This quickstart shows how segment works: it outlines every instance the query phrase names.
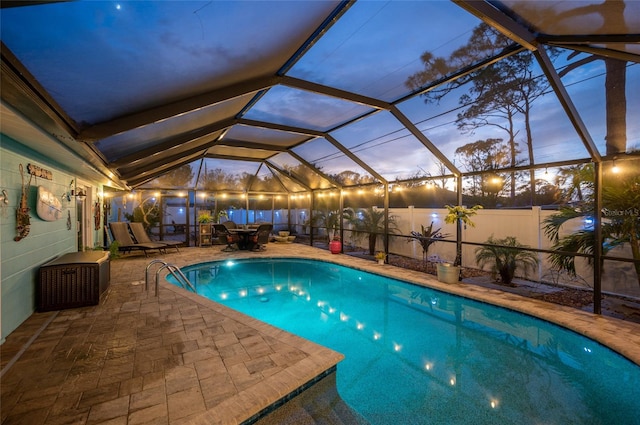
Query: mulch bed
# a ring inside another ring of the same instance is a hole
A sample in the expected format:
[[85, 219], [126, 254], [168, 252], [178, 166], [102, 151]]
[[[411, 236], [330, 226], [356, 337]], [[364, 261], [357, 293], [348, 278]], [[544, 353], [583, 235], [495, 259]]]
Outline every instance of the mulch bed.
[[[544, 292], [536, 292], [533, 288], [529, 294], [530, 297], [553, 303], [578, 309], [586, 310], [588, 306], [593, 305], [593, 292], [588, 290], [564, 287], [558, 287], [558, 290], [550, 293]], [[611, 295], [602, 295], [603, 307], [603, 314], [625, 319], [636, 322], [640, 322], [640, 304], [635, 300], [630, 300], [624, 297], [620, 297]], [[395, 266], [418, 271], [434, 275], [437, 274], [435, 264], [412, 258], [394, 255], [389, 255], [389, 263]], [[463, 268], [462, 273], [463, 279], [478, 277], [486, 277], [492, 274], [482, 270], [467, 268]], [[502, 284], [498, 281], [491, 280], [493, 284], [502, 286], [506, 292], [511, 288], [519, 287], [517, 284], [507, 285]], [[619, 306], [623, 306], [624, 311], [619, 311]], [[607, 311], [609, 304], [611, 311]], [[364, 259], [369, 256], [363, 255]]]
[[557, 292], [546, 294], [532, 294], [532, 297], [545, 301], [557, 304], [576, 308], [580, 309], [593, 303], [593, 293], [589, 291], [569, 288], [565, 288]]

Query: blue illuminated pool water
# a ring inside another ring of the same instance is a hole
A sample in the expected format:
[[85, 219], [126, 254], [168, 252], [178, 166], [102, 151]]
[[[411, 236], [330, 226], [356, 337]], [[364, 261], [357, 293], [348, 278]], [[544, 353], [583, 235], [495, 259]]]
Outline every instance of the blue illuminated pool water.
[[231, 262], [212, 262], [182, 269], [191, 281], [197, 283], [198, 294], [342, 353], [347, 357], [338, 365], [337, 384], [341, 397], [372, 424], [640, 424], [640, 367], [600, 344], [553, 324], [501, 308], [353, 269], [321, 261], [290, 259], [253, 259]]

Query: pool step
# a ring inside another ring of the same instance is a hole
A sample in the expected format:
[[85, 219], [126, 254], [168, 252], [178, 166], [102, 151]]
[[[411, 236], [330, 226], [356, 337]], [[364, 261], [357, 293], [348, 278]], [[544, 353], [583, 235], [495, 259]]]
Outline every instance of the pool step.
[[359, 414], [346, 404], [337, 392], [334, 372], [322, 380], [286, 403], [273, 412], [255, 422], [255, 425], [354, 425], [370, 425]]

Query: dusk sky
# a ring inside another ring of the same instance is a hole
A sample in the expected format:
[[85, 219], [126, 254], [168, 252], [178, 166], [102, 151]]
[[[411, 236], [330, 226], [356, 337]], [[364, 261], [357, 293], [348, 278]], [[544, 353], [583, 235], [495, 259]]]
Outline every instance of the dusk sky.
[[[256, 77], [275, 74], [333, 9], [337, 2], [221, 1], [161, 1], [139, 2], [87, 1], [2, 9], [2, 40], [74, 120], [93, 124]], [[407, 78], [424, 68], [419, 56], [427, 51], [446, 59], [454, 50], [466, 44], [478, 20], [453, 3], [438, 1], [360, 1], [355, 4], [284, 74], [393, 103], [409, 94]], [[438, 164], [433, 155], [388, 112], [384, 110], [331, 133], [336, 140], [353, 151], [387, 180], [403, 179], [425, 171], [437, 176]], [[270, 88], [243, 116], [247, 118], [321, 131], [325, 131], [374, 110], [369, 106], [281, 85]], [[250, 91], [243, 96], [110, 137], [96, 143], [108, 159], [114, 160], [240, 113], [255, 93]], [[505, 138], [507, 134], [494, 127], [488, 127], [463, 135], [455, 125], [460, 96], [467, 92], [463, 87], [436, 104], [426, 104], [419, 95], [396, 105], [452, 163], [456, 147], [485, 138]], [[588, 153], [553, 92], [535, 101], [531, 117], [536, 164], [588, 157]], [[604, 154], [604, 62], [595, 60], [562, 78], [595, 144]], [[627, 73], [627, 149], [640, 148], [640, 96], [640, 67], [630, 64]], [[363, 170], [334, 149], [326, 152], [327, 143], [314, 143], [295, 150], [309, 162], [318, 164], [326, 173], [338, 173], [346, 169]], [[242, 134], [249, 142], [261, 142], [275, 134], [238, 132], [233, 129], [224, 138]], [[526, 153], [523, 118], [519, 115], [516, 122], [520, 149]], [[563, 67], [569, 52], [563, 52], [556, 60], [557, 68]], [[294, 134], [281, 138], [288, 143], [302, 136]], [[250, 163], [246, 169], [257, 169], [258, 163]]]

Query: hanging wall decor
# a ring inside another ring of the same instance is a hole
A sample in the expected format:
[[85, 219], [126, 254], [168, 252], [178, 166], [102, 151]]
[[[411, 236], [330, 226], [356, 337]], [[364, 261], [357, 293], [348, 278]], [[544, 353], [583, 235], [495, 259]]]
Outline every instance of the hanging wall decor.
[[32, 164], [28, 164], [27, 167], [28, 173], [32, 175], [33, 176], [44, 178], [48, 180], [52, 180], [52, 172], [48, 170], [42, 168], [36, 165]]
[[31, 181], [31, 176], [28, 184], [25, 185], [24, 178], [24, 172], [23, 165], [19, 163], [19, 169], [21, 174], [22, 184], [20, 202], [18, 207], [16, 210], [16, 227], [18, 236], [14, 237], [14, 241], [19, 241], [28, 236], [30, 229], [30, 220], [28, 202], [28, 193]]
[[101, 214], [101, 204], [100, 200], [99, 200], [94, 203], [94, 228], [95, 230], [99, 230], [100, 228]]
[[60, 199], [52, 193], [47, 190], [42, 186], [38, 186], [37, 195], [36, 211], [38, 216], [43, 220], [48, 221], [56, 221], [62, 217], [62, 204]]

